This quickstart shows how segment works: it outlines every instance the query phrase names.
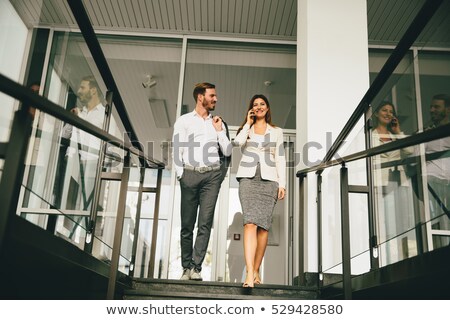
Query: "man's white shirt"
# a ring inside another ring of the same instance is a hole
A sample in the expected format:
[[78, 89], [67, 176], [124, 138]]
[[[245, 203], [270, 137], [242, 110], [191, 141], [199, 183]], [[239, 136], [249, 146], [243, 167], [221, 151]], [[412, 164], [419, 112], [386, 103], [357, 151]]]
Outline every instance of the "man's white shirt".
[[[210, 166], [214, 164], [218, 164], [220, 160], [218, 151], [219, 146], [225, 156], [230, 156], [232, 151], [232, 145], [226, 135], [225, 127], [222, 123], [222, 131], [216, 131], [213, 125], [213, 118], [210, 113], [204, 120], [195, 110], [191, 112], [183, 115], [176, 121], [174, 126], [173, 143], [173, 153], [174, 165], [177, 177], [180, 178], [183, 173], [183, 164], [185, 164], [196, 167]], [[178, 143], [182, 143], [181, 147]]]
[[[72, 143], [68, 151], [69, 155], [73, 155], [78, 147], [77, 145], [80, 144], [80, 156], [81, 160], [97, 160], [101, 144], [101, 140], [98, 138], [84, 131], [74, 127], [72, 133], [71, 137], [71, 141], [72, 142], [75, 143], [76, 149]], [[92, 110], [88, 111], [87, 107], [84, 106], [78, 114], [79, 117], [83, 119], [101, 129], [102, 129], [105, 116], [105, 107], [101, 104], [96, 105]]]

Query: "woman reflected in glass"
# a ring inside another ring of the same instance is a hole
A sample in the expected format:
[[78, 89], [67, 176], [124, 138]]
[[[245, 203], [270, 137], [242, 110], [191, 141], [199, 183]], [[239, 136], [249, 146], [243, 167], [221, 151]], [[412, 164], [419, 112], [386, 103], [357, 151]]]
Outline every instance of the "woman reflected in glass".
[[[416, 254], [415, 240], [407, 238], [410, 236], [405, 234], [399, 237], [403, 233], [414, 228], [414, 214], [413, 197], [411, 185], [411, 181], [406, 174], [405, 167], [403, 160], [409, 157], [413, 154], [414, 149], [410, 147], [395, 150], [383, 153], [374, 157], [373, 160], [374, 169], [373, 174], [375, 190], [375, 196], [376, 210], [378, 214], [378, 222], [380, 242], [384, 244], [385, 250], [381, 250], [381, 256], [385, 263], [390, 263], [395, 262], [412, 255]], [[373, 114], [372, 147], [376, 147], [405, 137], [407, 136], [402, 132], [400, 122], [398, 118], [395, 106], [390, 101], [383, 101], [378, 106]]]

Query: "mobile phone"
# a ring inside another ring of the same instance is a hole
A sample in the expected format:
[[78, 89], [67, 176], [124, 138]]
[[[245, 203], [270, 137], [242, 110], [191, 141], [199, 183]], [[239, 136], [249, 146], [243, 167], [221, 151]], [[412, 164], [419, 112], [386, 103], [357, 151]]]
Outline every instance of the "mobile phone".
[[391, 119], [391, 120], [388, 125], [389, 128], [396, 127], [398, 123], [398, 120], [395, 118]]

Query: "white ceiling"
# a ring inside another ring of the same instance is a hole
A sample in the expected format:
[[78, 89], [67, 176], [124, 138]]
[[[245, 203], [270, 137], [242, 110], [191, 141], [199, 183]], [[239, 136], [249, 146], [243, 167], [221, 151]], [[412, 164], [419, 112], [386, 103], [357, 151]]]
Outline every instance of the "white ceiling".
[[[275, 39], [296, 40], [297, 18], [297, 0], [108, 0], [82, 0], [95, 30], [122, 31], [130, 32], [215, 35]], [[367, 0], [367, 4], [369, 39], [370, 43], [396, 43], [404, 33], [414, 17], [426, 0]], [[10, 0], [28, 27], [47, 26], [77, 28], [75, 20], [66, 1], [62, 0]], [[446, 0], [424, 33], [430, 45], [448, 47], [450, 42], [449, 23], [450, 2]]]
[[[290, 38], [295, 40], [296, 32], [296, 23], [297, 1], [293, 0], [155, 0], [98, 0], [96, 1], [83, 1], [95, 29], [99, 30], [103, 29], [120, 31], [176, 33], [217, 33], [235, 35], [255, 35]], [[76, 27], [76, 23], [66, 2], [61, 0], [10, 0], [29, 26], [46, 25], [50, 26], [61, 25]]]

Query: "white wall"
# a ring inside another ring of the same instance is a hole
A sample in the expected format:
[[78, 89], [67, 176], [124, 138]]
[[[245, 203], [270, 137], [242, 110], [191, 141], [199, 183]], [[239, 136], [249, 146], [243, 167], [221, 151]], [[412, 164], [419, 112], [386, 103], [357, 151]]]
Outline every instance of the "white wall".
[[[301, 153], [300, 157], [305, 161], [304, 147], [313, 143], [317, 144], [310, 148], [307, 159], [311, 162], [323, 159], [327, 149], [326, 136], [327, 132], [331, 132], [333, 141], [337, 136], [360, 101], [369, 86], [368, 50], [367, 31], [367, 16], [366, 1], [354, 0], [298, 0], [297, 70], [297, 152]], [[317, 208], [315, 200], [316, 194], [316, 174], [309, 174], [307, 184], [307, 216], [304, 234], [306, 238], [305, 249], [306, 260], [305, 271], [317, 271]], [[303, 160], [297, 169], [312, 165]], [[339, 190], [334, 190], [335, 196], [339, 197]]]

